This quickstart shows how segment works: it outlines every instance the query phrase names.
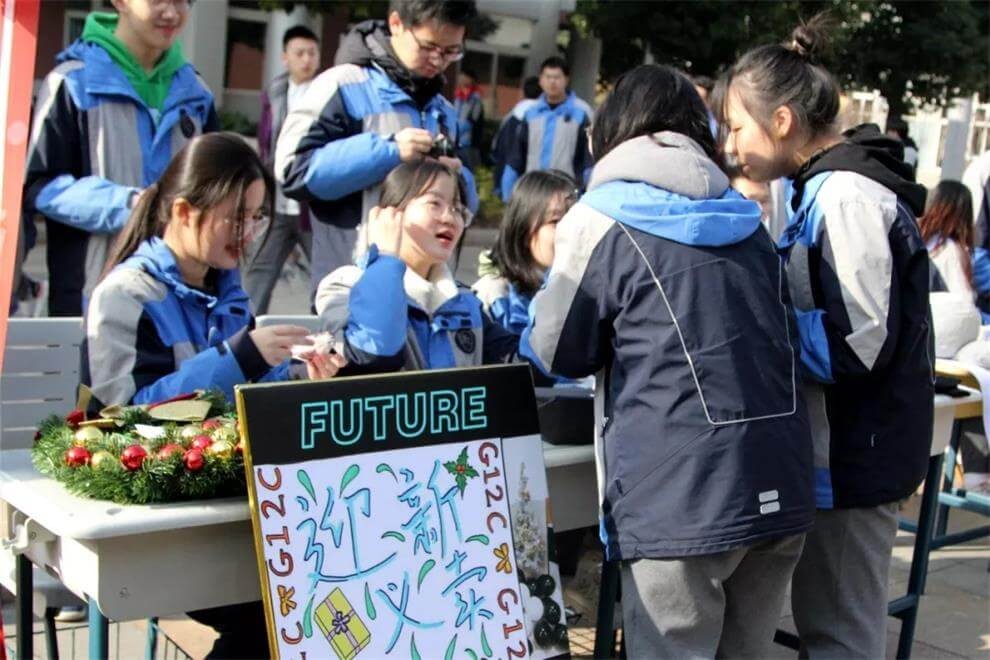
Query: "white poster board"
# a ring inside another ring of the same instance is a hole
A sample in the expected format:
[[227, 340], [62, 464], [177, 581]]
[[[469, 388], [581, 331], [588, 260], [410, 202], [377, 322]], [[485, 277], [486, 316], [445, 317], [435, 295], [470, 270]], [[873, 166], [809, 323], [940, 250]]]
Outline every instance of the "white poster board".
[[267, 616], [273, 657], [292, 658], [471, 658], [554, 657], [568, 653], [559, 573], [548, 555], [550, 526], [547, 485], [530, 377], [526, 367], [497, 367], [239, 388], [238, 398]]

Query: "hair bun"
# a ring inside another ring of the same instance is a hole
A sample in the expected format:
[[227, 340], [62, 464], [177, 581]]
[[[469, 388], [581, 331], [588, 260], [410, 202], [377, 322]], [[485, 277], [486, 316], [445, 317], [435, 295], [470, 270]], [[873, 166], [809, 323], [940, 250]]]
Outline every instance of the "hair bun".
[[786, 47], [808, 61], [816, 61], [827, 43], [828, 19], [826, 13], [819, 13], [809, 21], [798, 26], [792, 31], [790, 41]]

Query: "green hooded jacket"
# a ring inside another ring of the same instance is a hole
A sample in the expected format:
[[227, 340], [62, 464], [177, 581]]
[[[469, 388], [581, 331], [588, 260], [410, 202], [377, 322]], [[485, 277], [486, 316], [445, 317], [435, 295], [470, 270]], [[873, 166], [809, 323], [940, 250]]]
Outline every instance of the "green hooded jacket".
[[93, 12], [87, 17], [81, 39], [85, 42], [96, 44], [106, 50], [114, 63], [120, 67], [138, 95], [148, 107], [161, 112], [175, 73], [186, 63], [180, 44], [178, 40], [164, 53], [150, 73], [146, 72], [131, 52], [114, 34], [119, 19], [118, 14]]

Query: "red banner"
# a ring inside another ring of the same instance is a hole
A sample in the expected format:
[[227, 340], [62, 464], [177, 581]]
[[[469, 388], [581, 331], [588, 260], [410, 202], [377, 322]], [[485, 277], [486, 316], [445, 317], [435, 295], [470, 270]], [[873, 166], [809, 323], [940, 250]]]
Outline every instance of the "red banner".
[[14, 269], [20, 228], [22, 195], [26, 153], [29, 140], [30, 113], [35, 63], [40, 0], [0, 0], [2, 23], [0, 27], [0, 175], [2, 202], [0, 206], [0, 368], [2, 368], [12, 290]]

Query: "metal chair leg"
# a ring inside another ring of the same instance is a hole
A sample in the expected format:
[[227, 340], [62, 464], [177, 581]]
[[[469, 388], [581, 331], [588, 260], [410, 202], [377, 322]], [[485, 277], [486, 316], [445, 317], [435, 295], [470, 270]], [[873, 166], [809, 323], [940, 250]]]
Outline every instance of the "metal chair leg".
[[103, 660], [109, 657], [109, 621], [101, 612], [95, 600], [90, 598], [88, 603], [89, 653], [90, 660]]
[[145, 656], [147, 660], [154, 660], [157, 649], [158, 633], [158, 617], [148, 618], [148, 626]]
[[44, 613], [44, 621], [47, 657], [50, 660], [59, 660], [59, 653], [56, 633], [55, 616], [59, 613], [59, 608], [47, 607]]

